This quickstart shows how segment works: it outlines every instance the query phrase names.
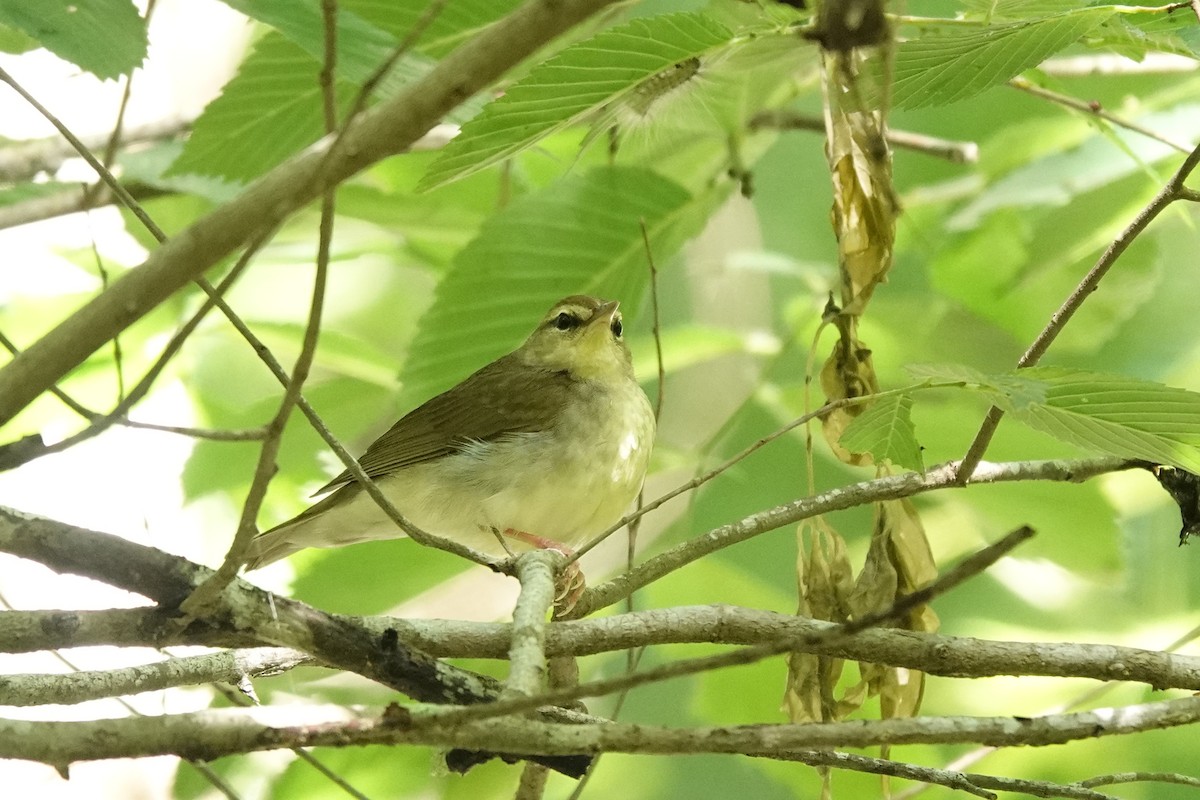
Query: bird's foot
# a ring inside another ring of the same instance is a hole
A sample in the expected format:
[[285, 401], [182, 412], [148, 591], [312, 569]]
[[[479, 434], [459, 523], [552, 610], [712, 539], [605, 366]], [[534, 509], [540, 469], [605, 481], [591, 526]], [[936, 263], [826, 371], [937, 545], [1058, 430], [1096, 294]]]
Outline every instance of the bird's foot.
[[[586, 588], [585, 578], [577, 562], [571, 562], [560, 575], [555, 578], [555, 617], [564, 615], [573, 609]], [[551, 539], [509, 528], [503, 531], [503, 535], [531, 545], [539, 549], [547, 549], [556, 551], [569, 558], [574, 556], [574, 551], [561, 543]]]

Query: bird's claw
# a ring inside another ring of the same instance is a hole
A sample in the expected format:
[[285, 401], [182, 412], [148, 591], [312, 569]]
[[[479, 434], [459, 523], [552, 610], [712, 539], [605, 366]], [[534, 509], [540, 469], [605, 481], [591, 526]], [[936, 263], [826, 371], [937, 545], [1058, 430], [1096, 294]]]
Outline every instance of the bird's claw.
[[[585, 578], [577, 562], [570, 562], [555, 581], [555, 617], [565, 616], [574, 608], [586, 588]], [[574, 551], [557, 541], [510, 528], [503, 531], [503, 535], [526, 543], [540, 549], [554, 550], [569, 559], [575, 555]]]

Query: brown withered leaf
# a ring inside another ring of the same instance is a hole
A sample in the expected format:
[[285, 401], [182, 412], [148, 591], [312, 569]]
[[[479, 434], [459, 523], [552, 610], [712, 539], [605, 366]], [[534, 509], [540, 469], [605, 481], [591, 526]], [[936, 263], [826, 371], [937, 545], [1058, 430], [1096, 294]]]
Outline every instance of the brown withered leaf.
[[[860, 573], [851, 596], [851, 604], [856, 617], [888, 608], [900, 597], [936, 578], [936, 567], [916, 510], [907, 499], [877, 503], [871, 543], [863, 569]], [[918, 712], [923, 695], [925, 677], [923, 673], [907, 669], [860, 663], [859, 670], [869, 696], [879, 695], [882, 717], [910, 716]], [[904, 630], [935, 631], [938, 624], [937, 615], [927, 606], [920, 606], [893, 624]]]
[[[857, 97], [854, 72], [845, 66], [857, 58], [853, 55], [826, 57], [825, 62], [826, 95], [830, 103], [827, 116], [828, 156], [834, 199], [831, 215], [838, 246], [840, 311], [834, 320], [839, 337], [821, 370], [821, 385], [828, 399], [833, 400], [873, 393], [879, 390], [869, 348], [858, 336], [858, 318], [863, 314], [876, 287], [885, 280], [892, 263], [897, 207], [892, 181], [891, 157], [883, 135], [884, 118], [878, 110], [855, 110], [853, 106], [843, 106], [837, 99]], [[866, 455], [849, 453], [837, 443], [843, 430], [863, 409], [862, 405], [834, 411], [822, 418], [823, 432], [837, 456], [849, 464], [871, 463]]]
[[[871, 351], [858, 340], [850, 330], [854, 320], [851, 316], [838, 315], [834, 320], [839, 332], [839, 338], [820, 373], [820, 384], [827, 398], [833, 400], [862, 396], [876, 393], [879, 389], [871, 357]], [[873, 463], [869, 453], [853, 453], [841, 446], [840, 439], [847, 426], [866, 409], [866, 405], [857, 405], [836, 410], [821, 417], [822, 430], [828, 444], [840, 460], [851, 465], [864, 466]]]
[[[898, 574], [900, 594], [907, 594], [935, 580], [939, 573], [920, 516], [910, 499], [889, 500], [881, 504], [881, 513], [890, 539], [893, 562]], [[927, 606], [922, 606], [912, 612], [904, 627], [909, 630], [928, 632], [937, 631], [939, 623], [936, 614]]]
[[[798, 528], [797, 580], [799, 592], [798, 615], [834, 621], [845, 621], [849, 615], [848, 597], [853, 585], [852, 572], [842, 537], [820, 517], [805, 521]], [[783, 703], [792, 722], [822, 721], [836, 718], [837, 702], [834, 698], [834, 691], [840, 678], [844, 664], [843, 660], [802, 653], [792, 653], [788, 659], [789, 675]]]
[[[870, 348], [858, 335], [859, 323], [876, 288], [885, 281], [892, 264], [898, 204], [892, 182], [891, 158], [884, 135], [885, 119], [883, 111], [864, 102], [856, 77], [869, 71], [860, 69], [868, 56], [858, 49], [823, 55], [828, 143], [827, 152], [834, 197], [831, 219], [838, 244], [840, 306], [828, 309], [823, 319], [834, 324], [839, 335], [820, 372], [821, 386], [829, 400], [859, 397], [879, 391]], [[840, 614], [823, 618], [839, 620], [889, 608], [898, 598], [937, 577], [927, 538], [913, 506], [905, 500], [877, 504], [869, 549], [862, 571], [852, 583], [833, 578], [831, 553], [838, 547], [844, 562], [844, 546], [829, 527], [813, 527], [813, 545], [806, 552], [802, 544], [798, 578], [801, 589], [800, 614]], [[841, 718], [859, 708], [869, 696], [879, 695], [884, 717], [911, 715], [918, 710], [923, 695], [924, 674], [860, 662], [859, 680], [836, 694], [842, 670], [813, 657], [795, 655], [791, 660], [787, 701], [793, 720]], [[823, 433], [836, 455], [847, 464], [870, 464], [870, 455], [851, 453], [838, 443], [846, 427], [866, 406], [853, 406], [822, 416]], [[892, 624], [909, 630], [936, 630], [937, 618], [929, 608], [919, 608]]]

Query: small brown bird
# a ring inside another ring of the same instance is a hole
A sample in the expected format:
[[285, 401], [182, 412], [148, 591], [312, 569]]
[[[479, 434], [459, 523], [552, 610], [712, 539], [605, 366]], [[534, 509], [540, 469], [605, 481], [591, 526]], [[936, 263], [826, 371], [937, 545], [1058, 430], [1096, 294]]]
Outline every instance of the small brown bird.
[[[635, 379], [617, 302], [577, 294], [555, 303], [521, 347], [477, 371], [462, 382], [408, 413], [370, 446], [358, 462], [400, 512], [420, 528], [495, 555], [504, 555], [495, 531], [518, 547], [550, 547], [567, 552], [608, 528], [624, 514], [643, 483], [655, 432], [655, 420], [649, 402]], [[306, 547], [329, 547], [405, 535], [345, 471], [319, 491], [337, 490], [293, 519], [260, 534], [251, 544], [247, 567], [253, 570]]]

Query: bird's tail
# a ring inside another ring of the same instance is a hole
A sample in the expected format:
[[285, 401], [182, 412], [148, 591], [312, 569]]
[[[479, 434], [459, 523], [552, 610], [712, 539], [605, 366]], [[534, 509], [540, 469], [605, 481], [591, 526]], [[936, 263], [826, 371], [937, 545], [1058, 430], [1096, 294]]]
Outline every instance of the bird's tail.
[[291, 521], [259, 534], [252, 540], [246, 555], [246, 571], [255, 570], [288, 556], [310, 545], [298, 540], [296, 528], [304, 523], [296, 521]]

